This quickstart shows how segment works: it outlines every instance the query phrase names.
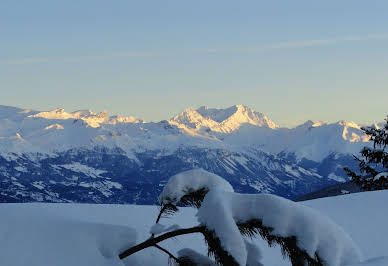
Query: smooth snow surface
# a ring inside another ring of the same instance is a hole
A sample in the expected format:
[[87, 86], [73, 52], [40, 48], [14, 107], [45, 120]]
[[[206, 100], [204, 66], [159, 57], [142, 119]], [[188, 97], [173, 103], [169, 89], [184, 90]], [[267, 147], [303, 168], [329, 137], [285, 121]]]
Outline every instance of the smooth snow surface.
[[388, 264], [388, 257], [379, 257], [381, 258], [376, 258], [365, 261], [358, 264], [350, 265], [353, 266], [387, 266]]
[[[72, 219], [61, 217], [60, 210], [54, 215], [50, 210], [50, 205], [40, 205], [38, 209], [36, 205], [30, 207], [27, 205], [7, 205], [5, 204], [1, 206], [0, 237], [2, 244], [0, 244], [0, 265], [5, 266], [45, 266], [53, 265], [57, 266], [82, 265], [104, 266], [121, 265], [125, 265], [117, 257], [118, 252], [125, 250], [136, 242], [136, 231], [127, 226], [114, 225], [95, 222], [88, 222], [82, 221], [76, 218]], [[60, 208], [60, 204], [55, 207]]]
[[234, 191], [231, 185], [226, 180], [219, 176], [215, 174], [206, 171], [202, 169], [194, 169], [183, 172], [171, 177], [168, 182], [165, 186], [159, 198], [160, 202], [165, 203], [175, 203], [179, 202], [182, 197], [189, 192], [199, 190], [204, 188], [210, 191], [215, 190], [219, 190], [232, 192]]
[[[150, 237], [150, 230], [158, 213], [158, 207], [154, 206], [67, 204], [0, 204], [0, 266], [80, 266], [93, 265], [128, 266], [167, 266], [168, 259], [165, 254], [154, 248], [150, 248], [128, 258], [122, 262], [110, 255], [132, 243], [134, 239], [133, 227], [137, 232], [137, 242], [142, 242]], [[361, 264], [352, 264], [352, 266], [388, 266], [388, 229], [387, 225], [388, 215], [386, 203], [388, 202], [388, 190], [380, 191], [359, 193], [309, 201], [301, 203], [331, 218], [347, 232], [360, 248], [366, 260]], [[190, 248], [203, 255], [207, 252], [204, 242], [199, 234], [179, 236], [159, 244], [176, 255], [180, 249]], [[258, 238], [251, 241], [262, 250], [262, 264], [268, 266], [291, 266], [290, 262], [283, 259], [279, 247], [270, 248], [262, 239]], [[181, 208], [181, 210], [171, 218], [161, 220], [168, 226], [179, 224], [183, 229], [196, 225], [195, 209], [190, 208]]]

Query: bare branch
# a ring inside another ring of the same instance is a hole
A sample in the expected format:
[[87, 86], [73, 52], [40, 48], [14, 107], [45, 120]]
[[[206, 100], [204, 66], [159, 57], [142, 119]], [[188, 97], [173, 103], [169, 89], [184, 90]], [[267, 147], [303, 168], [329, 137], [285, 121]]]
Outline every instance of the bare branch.
[[173, 259], [177, 262], [179, 263], [180, 260], [167, 250], [157, 244], [156, 244], [153, 246], [164, 252], [168, 255], [169, 255], [169, 257]]
[[119, 255], [119, 259], [123, 259], [141, 250], [149, 247], [154, 246], [158, 243], [165, 240], [176, 236], [194, 233], [202, 233], [206, 230], [204, 226], [198, 226], [196, 227], [189, 228], [174, 230], [176, 231], [171, 231], [157, 237], [153, 238], [151, 238], [141, 243], [126, 250], [120, 254]]

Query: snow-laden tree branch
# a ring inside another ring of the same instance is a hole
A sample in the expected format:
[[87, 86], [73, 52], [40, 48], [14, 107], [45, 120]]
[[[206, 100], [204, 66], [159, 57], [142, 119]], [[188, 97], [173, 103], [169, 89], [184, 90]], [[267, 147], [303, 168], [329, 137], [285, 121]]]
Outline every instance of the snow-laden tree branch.
[[[258, 194], [252, 195], [235, 193], [229, 183], [220, 177], [200, 169], [195, 169], [177, 175], [170, 178], [159, 198], [161, 208], [154, 227], [151, 231], [151, 238], [121, 253], [119, 257], [124, 258], [145, 248], [155, 246], [160, 242], [172, 237], [193, 233], [202, 233], [208, 248], [208, 255], [214, 258], [215, 263], [223, 265], [260, 265], [261, 251], [251, 243], [247, 242], [247, 238], [261, 236], [270, 246], [280, 245], [283, 255], [289, 258], [293, 265], [332, 266], [338, 266], [360, 262], [361, 257], [359, 250], [352, 240], [339, 226], [323, 215], [305, 206], [274, 195], [264, 194]], [[178, 206], [190, 206], [198, 208], [197, 217], [199, 225], [195, 227], [183, 229], [167, 228], [159, 224], [161, 218], [171, 215], [178, 211]], [[184, 255], [176, 257], [159, 246], [164, 251], [179, 265], [187, 265], [188, 259], [193, 266], [199, 259], [195, 252], [177, 252]]]

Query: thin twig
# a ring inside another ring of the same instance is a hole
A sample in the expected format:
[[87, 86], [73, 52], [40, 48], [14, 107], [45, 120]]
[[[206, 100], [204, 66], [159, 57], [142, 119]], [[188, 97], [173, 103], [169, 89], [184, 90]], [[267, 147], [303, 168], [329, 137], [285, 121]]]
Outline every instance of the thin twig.
[[153, 245], [160, 250], [164, 252], [169, 255], [170, 258], [172, 258], [177, 262], [181, 261], [177, 258], [171, 253], [167, 250], [157, 244]]

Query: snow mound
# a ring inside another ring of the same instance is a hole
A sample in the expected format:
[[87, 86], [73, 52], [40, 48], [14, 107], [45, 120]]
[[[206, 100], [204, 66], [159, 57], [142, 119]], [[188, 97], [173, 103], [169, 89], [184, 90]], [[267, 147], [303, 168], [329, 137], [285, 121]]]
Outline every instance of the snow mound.
[[277, 196], [266, 194], [247, 195], [221, 191], [210, 191], [206, 196], [197, 214], [198, 221], [214, 231], [221, 242], [225, 250], [231, 254], [240, 265], [246, 265], [248, 253], [244, 241], [236, 224], [256, 220], [262, 221], [263, 225], [267, 227], [273, 228], [272, 234], [277, 236], [286, 237], [295, 236], [298, 240], [297, 244], [300, 249], [305, 250], [310, 257], [314, 257], [315, 253], [319, 255], [326, 265], [333, 266], [345, 265], [359, 262], [361, 259], [360, 251], [349, 235], [328, 218], [310, 208]]
[[163, 204], [168, 203], [178, 203], [184, 195], [190, 192], [195, 191], [202, 189], [207, 189], [208, 191], [217, 190], [232, 192], [234, 191], [232, 187], [226, 180], [219, 176], [215, 174], [206, 171], [202, 169], [192, 169], [178, 174], [170, 178], [159, 197], [159, 202]]
[[[76, 265], [111, 266], [122, 266], [126, 265], [116, 255], [134, 244], [136, 240], [136, 231], [126, 226], [113, 225], [65, 219], [63, 217], [47, 215], [47, 213], [42, 207], [42, 211], [38, 214], [26, 208], [23, 212], [12, 212], [12, 215], [2, 215], [1, 220], [0, 233], [2, 241], [6, 245], [1, 245], [0, 265], [15, 266], [30, 265], [34, 266], [47, 265], [63, 266]], [[6, 206], [1, 210], [6, 213]], [[11, 208], [8, 213], [11, 214]]]

